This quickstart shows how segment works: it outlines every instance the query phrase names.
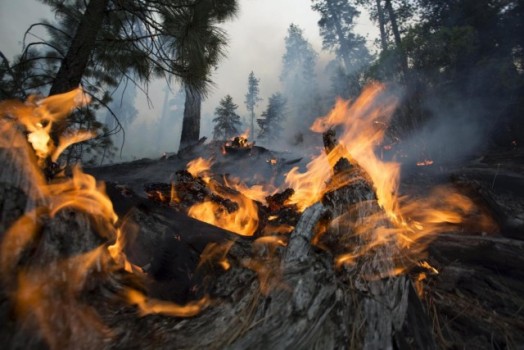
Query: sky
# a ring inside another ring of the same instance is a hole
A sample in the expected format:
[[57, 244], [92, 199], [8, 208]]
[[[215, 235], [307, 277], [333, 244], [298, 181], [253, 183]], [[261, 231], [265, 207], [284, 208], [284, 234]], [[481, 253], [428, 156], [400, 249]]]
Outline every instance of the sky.
[[[223, 25], [229, 39], [226, 58], [222, 60], [212, 77], [214, 85], [202, 106], [201, 136], [210, 136], [213, 125], [211, 120], [221, 98], [229, 94], [239, 107], [237, 112], [241, 115], [247, 115], [244, 104], [248, 75], [252, 70], [260, 81], [260, 95], [263, 99], [257, 110], [259, 115], [265, 108], [268, 97], [281, 89], [279, 78], [284, 50], [284, 40], [289, 26], [292, 22], [302, 28], [305, 37], [319, 54], [317, 74], [322, 82], [325, 63], [332, 57], [330, 53], [321, 50], [322, 44], [317, 24], [319, 15], [311, 9], [311, 2], [307, 0], [239, 0], [240, 10], [236, 18]], [[52, 15], [46, 6], [36, 0], [0, 0], [0, 50], [9, 58], [21, 51], [23, 34], [31, 24], [42, 18], [52, 19]], [[127, 130], [130, 136], [136, 138], [147, 135], [145, 129], [159, 120], [164, 101], [166, 81], [158, 80], [149, 85], [149, 100], [141, 93], [137, 98], [137, 105], [139, 116], [132, 126], [135, 130]], [[140, 142], [134, 142], [138, 146], [128, 145], [124, 152], [136, 156], [152, 156], [162, 148], [166, 151], [176, 151], [180, 132], [181, 110], [173, 116], [173, 139], [160, 147], [152, 147], [144, 140], [145, 146]], [[366, 14], [362, 14], [355, 28], [357, 32], [367, 37], [370, 43], [376, 36], [376, 30]], [[36, 31], [37, 36], [44, 33]], [[39, 40], [33, 36], [30, 40]]]

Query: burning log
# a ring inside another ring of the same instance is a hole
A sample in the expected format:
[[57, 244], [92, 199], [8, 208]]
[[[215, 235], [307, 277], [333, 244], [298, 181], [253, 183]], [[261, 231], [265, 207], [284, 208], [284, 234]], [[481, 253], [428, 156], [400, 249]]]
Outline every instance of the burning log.
[[254, 146], [254, 142], [250, 143], [247, 138], [248, 131], [243, 135], [237, 136], [230, 140], [225, 142], [223, 146], [223, 150], [224, 154], [229, 155], [238, 155], [249, 154]]
[[[183, 170], [177, 172], [174, 180], [172, 184], [158, 183], [145, 184], [144, 189], [148, 197], [153, 200], [170, 205], [181, 210], [186, 211], [193, 205], [197, 203], [201, 203], [208, 200], [219, 205], [230, 213], [238, 210], [238, 204], [231, 200], [223, 197], [209, 189], [205, 181], [200, 177], [195, 177], [187, 171]], [[221, 186], [223, 191], [229, 191], [231, 190]]]
[[[10, 172], [0, 174], [0, 217], [1, 272], [0, 285], [0, 323], [0, 337], [8, 347], [95, 348], [181, 348], [341, 348], [349, 346], [360, 348], [436, 348], [436, 342], [442, 347], [518, 347], [524, 343], [521, 330], [524, 321], [518, 310], [522, 303], [522, 243], [493, 237], [440, 235], [429, 248], [428, 262], [420, 263], [417, 233], [394, 236], [400, 230], [392, 223], [418, 228], [423, 226], [414, 219], [408, 222], [395, 218], [382, 201], [385, 195], [367, 168], [350, 157], [344, 144], [337, 144], [334, 132], [325, 135], [327, 160], [333, 170], [324, 191], [313, 193], [316, 202], [307, 204], [290, 235], [242, 237], [195, 220], [150, 201], [141, 201], [127, 193], [117, 207], [128, 211], [126, 217], [118, 219], [101, 190], [92, 178], [73, 172], [73, 179], [55, 178], [52, 184], [45, 182], [29, 152], [25, 138], [16, 139], [17, 150], [2, 151], [14, 143], [3, 132], [0, 138], [0, 160]], [[212, 198], [213, 182], [201, 182], [197, 173], [181, 172], [181, 191], [187, 191], [188, 201]], [[293, 211], [300, 206], [292, 189], [267, 197], [266, 214]], [[149, 188], [156, 200], [174, 202], [173, 186], [154, 184]], [[238, 195], [239, 190], [218, 189], [215, 193], [236, 203], [224, 194]], [[414, 279], [429, 310], [425, 310], [409, 278]], [[166, 300], [174, 300], [188, 304], [178, 306]], [[113, 198], [123, 192], [114, 187]], [[469, 201], [458, 208], [471, 206]]]

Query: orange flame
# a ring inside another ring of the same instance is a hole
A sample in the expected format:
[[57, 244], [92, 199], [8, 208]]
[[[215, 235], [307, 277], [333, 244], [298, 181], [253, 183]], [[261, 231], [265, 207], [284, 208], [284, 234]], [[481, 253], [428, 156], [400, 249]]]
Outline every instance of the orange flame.
[[0, 103], [0, 109], [6, 114], [16, 118], [20, 124], [24, 125], [28, 132], [28, 141], [32, 146], [38, 158], [42, 161], [53, 152], [53, 160], [55, 161], [63, 150], [73, 143], [83, 141], [92, 137], [87, 137], [87, 133], [82, 133], [82, 136], [75, 141], [61, 138], [60, 143], [65, 142], [67, 145], [59, 145], [58, 151], [55, 151], [55, 147], [49, 135], [54, 122], [64, 119], [75, 109], [87, 105], [91, 100], [80, 87], [67, 93], [52, 96], [39, 100], [35, 97], [30, 98], [24, 103], [8, 101]]
[[[88, 99], [79, 88], [66, 94], [53, 96], [38, 101], [33, 97], [25, 103], [7, 101], [0, 103], [0, 125], [1, 131], [0, 146], [12, 149], [15, 163], [25, 168], [20, 172], [28, 177], [25, 181], [29, 184], [31, 203], [27, 211], [7, 229], [0, 245], [0, 276], [9, 288], [9, 296], [16, 306], [17, 315], [37, 324], [51, 348], [71, 348], [80, 337], [87, 348], [99, 348], [104, 346], [103, 341], [110, 337], [110, 331], [99, 318], [94, 309], [79, 298], [88, 276], [94, 270], [110, 274], [123, 268], [139, 277], [141, 270], [129, 262], [124, 254], [125, 236], [122, 230], [115, 227], [118, 218], [102, 183], [98, 182], [90, 175], [83, 173], [79, 166], [72, 168], [72, 178], [61, 177], [54, 179], [52, 183], [46, 183], [41, 171], [36, 165], [36, 158], [30, 154], [35, 152], [40, 161], [48, 157], [55, 161], [67, 146], [94, 136], [90, 131], [78, 131], [59, 138], [59, 145], [55, 148], [49, 136], [52, 122], [65, 118], [73, 109], [87, 103]], [[104, 244], [84, 253], [63, 257], [55, 257], [45, 266], [33, 266], [31, 261], [20, 266], [22, 253], [34, 243], [42, 224], [55, 217], [65, 208], [70, 208], [86, 213], [89, 217], [89, 226], [93, 225], [96, 232], [114, 244]], [[143, 314], [158, 313], [180, 316], [192, 316], [207, 304], [207, 299], [184, 306], [148, 299], [139, 292], [130, 292], [130, 301], [138, 304]], [[64, 325], [72, 326], [65, 337], [57, 331]], [[28, 131], [27, 141], [23, 141], [20, 124]]]
[[[337, 266], [355, 263], [358, 258], [381, 246], [388, 244], [395, 244], [406, 252], [408, 248], [412, 252], [423, 251], [427, 243], [427, 239], [462, 222], [465, 216], [474, 212], [475, 206], [471, 200], [450, 190], [439, 189], [430, 197], [416, 200], [405, 198], [399, 199], [397, 195], [400, 171], [400, 164], [395, 162], [384, 162], [375, 155], [375, 147], [381, 144], [386, 128], [384, 127], [391, 117], [398, 103], [398, 99], [386, 89], [384, 84], [375, 83], [366, 87], [362, 93], [354, 102], [338, 100], [332, 111], [324, 117], [318, 118], [310, 128], [316, 132], [324, 132], [335, 127], [342, 129], [337, 146], [326, 156], [323, 152], [309, 163], [305, 172], [301, 174], [298, 168], [293, 168], [286, 176], [286, 184], [294, 189], [295, 193], [291, 199], [302, 210], [320, 200], [327, 191], [336, 189], [346, 184], [331, 180], [333, 173], [332, 168], [342, 156], [366, 171], [374, 188], [379, 206], [383, 209], [392, 227], [382, 224], [383, 218], [379, 215], [369, 217], [365, 220], [357, 220], [351, 215], [342, 216], [339, 220], [351, 220], [351, 233], [363, 236], [362, 240], [365, 244], [337, 257], [335, 262]], [[390, 266], [388, 274], [405, 273], [405, 268]], [[493, 224], [488, 218], [482, 218], [480, 221], [484, 228]], [[430, 160], [424, 165], [430, 165]]]
[[133, 289], [128, 289], [126, 293], [129, 303], [137, 305], [141, 314], [143, 315], [154, 314], [160, 314], [178, 317], [191, 317], [197, 315], [203, 309], [209, 305], [210, 301], [209, 299], [205, 297], [197, 301], [190, 302], [184, 305], [180, 305], [170, 302], [146, 297], [143, 293]]
[[219, 205], [210, 201], [205, 201], [194, 205], [189, 209], [188, 214], [189, 216], [199, 220], [244, 236], [252, 236], [258, 227], [258, 211], [255, 203], [247, 197], [240, 195], [232, 195], [235, 200], [233, 200], [239, 204], [239, 209], [231, 213], [228, 212]]
[[204, 159], [201, 157], [191, 161], [187, 164], [187, 171], [194, 177], [200, 176], [210, 170], [212, 164], [211, 161]]

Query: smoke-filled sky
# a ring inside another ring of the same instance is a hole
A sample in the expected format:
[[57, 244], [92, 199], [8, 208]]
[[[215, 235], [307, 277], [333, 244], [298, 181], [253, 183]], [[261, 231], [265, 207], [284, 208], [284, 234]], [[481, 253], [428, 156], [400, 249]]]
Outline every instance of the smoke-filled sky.
[[[211, 120], [220, 99], [227, 94], [231, 95], [234, 101], [239, 107], [238, 111], [241, 116], [245, 115], [244, 98], [247, 88], [248, 75], [252, 69], [260, 80], [261, 96], [264, 100], [260, 103], [257, 111], [259, 115], [266, 106], [268, 97], [273, 93], [279, 91], [282, 56], [284, 52], [284, 39], [287, 33], [287, 29], [292, 22], [304, 29], [304, 35], [319, 54], [317, 72], [321, 84], [324, 66], [331, 56], [329, 52], [323, 52], [317, 24], [319, 17], [317, 13], [311, 10], [311, 2], [307, 0], [240, 0], [240, 10], [237, 17], [223, 26], [229, 37], [227, 57], [223, 59], [212, 78], [215, 84], [202, 107], [202, 136], [210, 136], [213, 126]], [[47, 7], [36, 0], [0, 0], [0, 50], [9, 58], [21, 51], [23, 35], [28, 26], [42, 18], [53, 18]], [[150, 104], [142, 93], [137, 98], [138, 117], [133, 126], [137, 130], [128, 130], [128, 135], [137, 138], [149, 134], [143, 130], [159, 120], [163, 106], [165, 81], [153, 81], [149, 87]], [[154, 156], [159, 150], [176, 151], [180, 130], [181, 111], [173, 113], [173, 140], [167, 140], [164, 145], [153, 147], [148, 145], [159, 140], [135, 140], [135, 146], [131, 145], [129, 136], [125, 153], [134, 156]], [[377, 30], [369, 20], [367, 14], [362, 14], [357, 22], [356, 31], [367, 37], [370, 44], [376, 36]], [[34, 33], [45, 35], [42, 31]], [[27, 40], [39, 40], [33, 37]]]

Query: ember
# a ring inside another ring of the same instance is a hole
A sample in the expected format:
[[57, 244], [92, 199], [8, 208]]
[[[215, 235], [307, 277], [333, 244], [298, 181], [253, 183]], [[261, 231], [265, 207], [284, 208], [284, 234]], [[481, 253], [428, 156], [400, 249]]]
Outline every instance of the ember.
[[429, 159], [422, 161], [416, 163], [416, 165], [420, 167], [423, 166], [429, 166], [434, 164], [434, 161], [432, 160], [427, 160]]

